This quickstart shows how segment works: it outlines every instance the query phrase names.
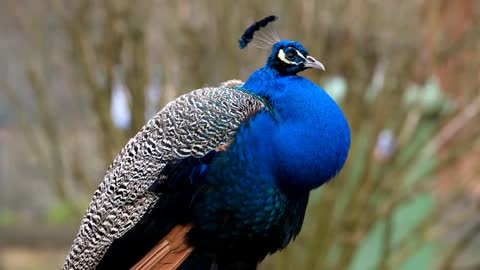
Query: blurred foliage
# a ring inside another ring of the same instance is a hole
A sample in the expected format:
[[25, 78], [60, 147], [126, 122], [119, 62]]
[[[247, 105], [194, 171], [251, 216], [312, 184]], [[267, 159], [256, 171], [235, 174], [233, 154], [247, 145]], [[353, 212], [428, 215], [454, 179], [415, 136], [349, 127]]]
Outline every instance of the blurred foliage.
[[[28, 59], [24, 64], [25, 76], [33, 102], [26, 102], [18, 92], [17, 84], [5, 77], [2, 81], [2, 92], [15, 112], [23, 135], [22, 139], [28, 146], [28, 155], [36, 158], [36, 167], [58, 200], [47, 212], [47, 220], [57, 223], [76, 217], [79, 221], [85, 207], [83, 201], [90, 197], [108, 165], [127, 140], [145, 123], [149, 102], [148, 89], [153, 81], [159, 81], [160, 95], [155, 102], [158, 109], [177, 96], [208, 84], [213, 85], [232, 78], [246, 79], [253, 70], [263, 65], [268, 52], [251, 49], [240, 51], [236, 43], [244, 28], [256, 19], [272, 13], [278, 15], [277, 30], [282, 38], [299, 40], [308, 48], [310, 53], [326, 65], [327, 73], [306, 71], [305, 75], [325, 88], [340, 104], [346, 113], [352, 128], [352, 149], [345, 168], [337, 178], [312, 194], [304, 227], [298, 239], [285, 250], [267, 259], [262, 269], [463, 269], [477, 269], [480, 262], [474, 255], [480, 244], [472, 242], [480, 233], [478, 216], [480, 203], [478, 159], [480, 151], [480, 62], [471, 60], [480, 58], [480, 2], [473, 0], [455, 1], [439, 0], [377, 1], [332, 0], [272, 1], [237, 1], [89, 0], [73, 1], [49, 0], [45, 4], [32, 1], [11, 2], [9, 6], [29, 44]], [[112, 92], [119, 83], [126, 89], [131, 120], [127, 128], [116, 126], [111, 116]]]
[[47, 222], [50, 224], [63, 224], [78, 220], [78, 215], [74, 206], [69, 202], [62, 201], [58, 201], [52, 205], [48, 211], [46, 217]]
[[6, 226], [11, 225], [15, 223], [15, 214], [13, 210], [9, 209], [0, 209], [0, 226]]

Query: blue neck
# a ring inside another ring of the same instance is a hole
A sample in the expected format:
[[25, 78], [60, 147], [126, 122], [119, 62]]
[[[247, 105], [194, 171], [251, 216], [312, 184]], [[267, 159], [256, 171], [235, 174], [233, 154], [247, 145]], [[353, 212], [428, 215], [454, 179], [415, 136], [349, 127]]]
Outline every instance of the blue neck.
[[296, 75], [281, 75], [268, 65], [254, 72], [242, 88], [268, 99], [281, 122], [275, 128], [267, 131], [271, 134], [265, 134], [263, 129], [260, 129], [265, 142], [272, 145], [272, 159], [276, 162], [273, 171], [279, 184], [285, 190], [303, 192], [307, 192], [325, 183], [337, 174], [343, 166], [346, 160], [350, 146], [350, 129], [347, 121], [342, 111], [332, 98], [322, 89], [306, 78]]
[[[272, 68], [268, 64], [262, 68], [254, 72], [245, 83], [243, 87], [253, 93], [259, 95], [263, 97], [268, 98], [275, 94], [271, 87], [275, 85], [277, 79], [283, 77], [279, 72]], [[297, 75], [292, 75], [295, 76]]]

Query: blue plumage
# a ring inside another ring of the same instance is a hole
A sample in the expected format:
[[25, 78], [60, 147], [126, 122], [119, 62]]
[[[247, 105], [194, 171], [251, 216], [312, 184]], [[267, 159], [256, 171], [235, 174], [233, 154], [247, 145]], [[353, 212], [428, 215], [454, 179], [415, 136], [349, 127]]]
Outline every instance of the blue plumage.
[[252, 74], [243, 87], [256, 94], [267, 98], [274, 108], [281, 122], [279, 128], [269, 136], [272, 143], [277, 143], [277, 152], [274, 158], [277, 165], [280, 184], [286, 186], [288, 190], [295, 189], [307, 191], [320, 186], [338, 173], [342, 167], [347, 157], [350, 145], [350, 131], [348, 123], [343, 113], [333, 99], [321, 88], [305, 78], [291, 73], [296, 73], [306, 68], [301, 65], [289, 65], [280, 64], [281, 60], [275, 57], [283, 48], [293, 47], [305, 55], [309, 54], [300, 43], [293, 41], [282, 41], [275, 44], [265, 67]]
[[337, 175], [346, 160], [350, 146], [350, 130], [346, 119], [339, 107], [325, 91], [307, 79], [294, 74], [306, 68], [304, 64], [278, 63], [283, 60], [278, 58], [280, 51], [293, 48], [303, 55], [306, 60], [309, 52], [296, 41], [280, 41], [273, 47], [272, 53], [264, 67], [252, 74], [242, 88], [266, 99], [272, 105], [276, 118], [269, 112], [259, 113], [241, 127], [233, 143], [222, 157], [214, 160], [209, 166], [205, 179], [212, 190], [204, 196], [195, 213], [198, 226], [192, 232], [194, 243], [206, 253], [214, 253], [228, 261], [243, 260], [255, 264], [266, 255], [286, 246], [300, 231], [310, 190], [318, 187]]
[[[257, 264], [268, 254], [284, 248], [301, 230], [310, 191], [322, 185], [338, 174], [347, 159], [350, 146], [350, 127], [341, 109], [324, 90], [309, 80], [296, 74], [308, 68], [324, 69], [323, 65], [309, 54], [306, 48], [297, 41], [283, 40], [274, 44], [265, 66], [253, 73], [238, 91], [244, 91], [262, 101], [264, 108], [239, 124], [239, 128], [227, 148], [219, 148], [202, 155], [192, 155], [169, 161], [162, 170], [160, 177], [150, 186], [149, 191], [158, 194], [159, 198], [153, 207], [133, 228], [120, 238], [114, 241], [100, 263], [98, 269], [105, 268], [119, 269], [133, 264], [177, 224], [192, 224], [193, 228], [188, 234], [188, 242], [195, 249], [179, 269], [256, 269]], [[240, 47], [244, 48], [254, 37], [254, 32], [275, 20], [276, 16], [270, 16], [254, 24], [246, 30], [240, 41]], [[206, 132], [201, 134], [202, 139], [208, 134], [217, 134], [206, 126]], [[226, 124], [216, 119], [208, 119], [221, 126]], [[183, 155], [190, 148], [184, 147], [178, 152]]]

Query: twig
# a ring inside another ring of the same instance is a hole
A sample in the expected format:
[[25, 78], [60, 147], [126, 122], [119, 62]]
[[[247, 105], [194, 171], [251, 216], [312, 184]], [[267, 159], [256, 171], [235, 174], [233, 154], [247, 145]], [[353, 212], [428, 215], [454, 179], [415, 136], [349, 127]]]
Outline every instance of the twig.
[[21, 103], [11, 86], [8, 82], [2, 80], [1, 82], [7, 98], [10, 104], [12, 104], [14, 110], [19, 120], [20, 127], [24, 130], [23, 134], [26, 140], [34, 154], [35, 159], [36, 163], [48, 160], [47, 155], [40, 145], [42, 145], [38, 137], [34, 135], [36, 133], [33, 125], [28, 122], [28, 118], [25, 112], [22, 108]]
[[393, 217], [394, 211], [393, 211], [397, 205], [397, 204], [393, 203], [390, 208], [392, 208], [387, 211], [387, 215], [385, 219], [385, 227], [383, 235], [382, 255], [381, 253], [380, 257], [380, 262], [378, 270], [379, 269], [386, 270], [390, 269], [389, 264], [390, 257], [392, 252], [392, 247], [393, 221]]
[[442, 265], [439, 269], [444, 270], [449, 270], [453, 269], [453, 266], [459, 256], [463, 253], [466, 248], [468, 248], [475, 238], [480, 232], [480, 222], [478, 222], [464, 234], [456, 244], [445, 257], [444, 261]]
[[30, 67], [27, 72], [28, 78], [32, 88], [38, 108], [41, 123], [51, 152], [50, 161], [52, 177], [51, 181], [52, 181], [56, 194], [62, 200], [68, 201], [67, 190], [64, 177], [64, 165], [60, 138], [58, 128], [55, 123], [55, 119], [47, 92], [46, 84], [40, 77], [33, 67]]
[[432, 143], [435, 143], [438, 148], [440, 148], [444, 145], [450, 140], [460, 131], [470, 123], [470, 121], [480, 113], [480, 95], [479, 95], [459, 113], [455, 117], [449, 121], [447, 125], [441, 129], [437, 136], [432, 140]]

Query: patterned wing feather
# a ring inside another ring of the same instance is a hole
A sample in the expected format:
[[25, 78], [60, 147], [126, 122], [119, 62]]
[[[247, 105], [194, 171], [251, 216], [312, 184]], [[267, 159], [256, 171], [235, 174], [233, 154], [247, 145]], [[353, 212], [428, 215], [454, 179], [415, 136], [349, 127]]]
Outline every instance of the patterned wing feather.
[[94, 194], [92, 200], [62, 269], [94, 269], [108, 249], [112, 242], [123, 235], [136, 224], [157, 200], [159, 195], [147, 189], [158, 179], [167, 179], [162, 170], [168, 165], [186, 157], [201, 157], [210, 151], [228, 144], [236, 133], [241, 123], [265, 107], [260, 100], [249, 94], [226, 84], [219, 87], [198, 89], [171, 102], [146, 124], [127, 144], [121, 151], [110, 166], [103, 180]]

